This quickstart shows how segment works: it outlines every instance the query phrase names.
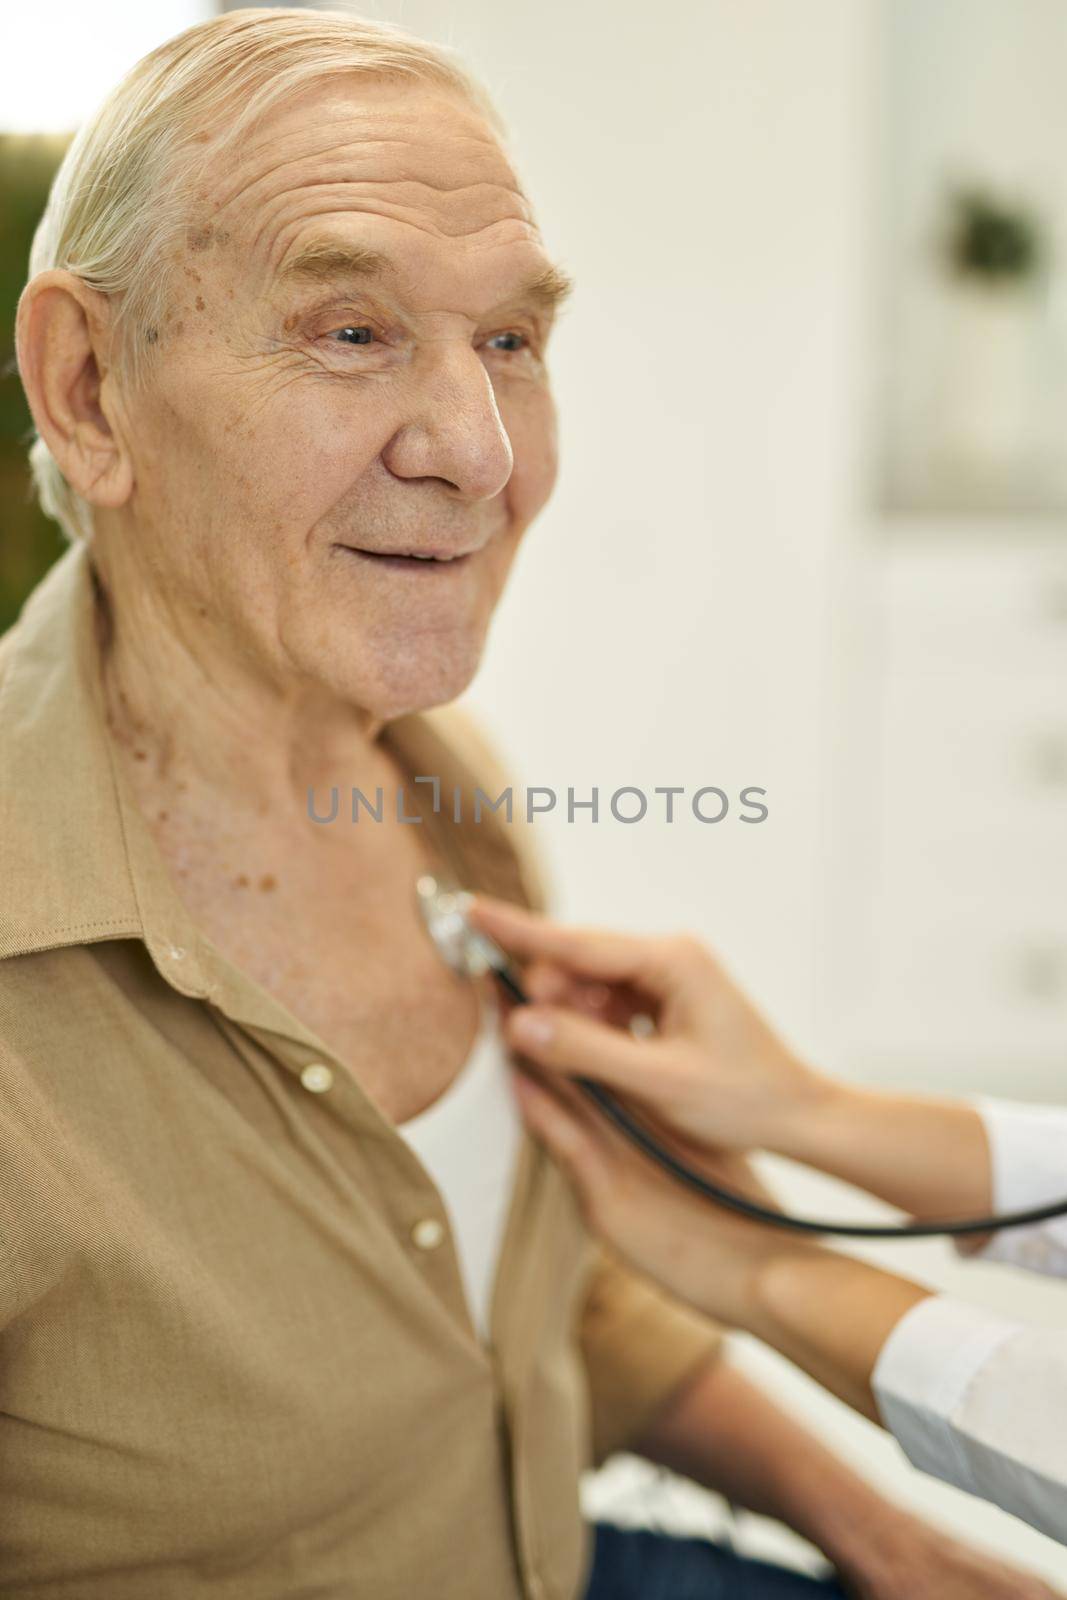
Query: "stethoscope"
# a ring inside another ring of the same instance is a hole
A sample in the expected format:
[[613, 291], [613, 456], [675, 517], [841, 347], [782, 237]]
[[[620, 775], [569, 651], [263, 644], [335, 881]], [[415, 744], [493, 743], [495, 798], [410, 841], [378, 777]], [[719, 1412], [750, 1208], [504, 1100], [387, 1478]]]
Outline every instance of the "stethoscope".
[[[983, 1234], [1037, 1223], [1067, 1214], [1067, 1199], [1028, 1210], [963, 1220], [941, 1220], [895, 1224], [851, 1224], [796, 1217], [762, 1205], [708, 1179], [674, 1155], [608, 1091], [593, 1081], [579, 1077], [573, 1080], [623, 1136], [678, 1182], [692, 1189], [711, 1202], [759, 1223], [799, 1232], [859, 1238], [910, 1238]], [[470, 896], [456, 886], [442, 883], [432, 875], [424, 875], [416, 882], [417, 898], [428, 932], [448, 966], [471, 979], [490, 972], [507, 995], [518, 1004], [530, 1003], [517, 970], [503, 949], [491, 938], [470, 926], [466, 914]]]

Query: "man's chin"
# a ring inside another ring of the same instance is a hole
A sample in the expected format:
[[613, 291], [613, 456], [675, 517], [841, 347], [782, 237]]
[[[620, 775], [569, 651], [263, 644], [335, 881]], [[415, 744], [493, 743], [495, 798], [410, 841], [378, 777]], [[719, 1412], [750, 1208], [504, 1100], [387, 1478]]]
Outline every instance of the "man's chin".
[[350, 696], [353, 702], [369, 713], [374, 720], [385, 723], [406, 715], [429, 710], [452, 702], [466, 690], [475, 676], [479, 662], [476, 656], [460, 667], [458, 663], [451, 663], [448, 669], [417, 673], [407, 672], [381, 679]]
[[341, 700], [359, 708], [380, 723], [451, 702], [466, 690], [480, 667], [486, 641], [487, 623], [480, 615], [431, 630], [414, 626], [410, 616], [403, 625], [383, 626], [380, 618], [361, 628], [347, 617], [340, 627], [321, 626], [292, 644], [289, 656], [306, 675]]

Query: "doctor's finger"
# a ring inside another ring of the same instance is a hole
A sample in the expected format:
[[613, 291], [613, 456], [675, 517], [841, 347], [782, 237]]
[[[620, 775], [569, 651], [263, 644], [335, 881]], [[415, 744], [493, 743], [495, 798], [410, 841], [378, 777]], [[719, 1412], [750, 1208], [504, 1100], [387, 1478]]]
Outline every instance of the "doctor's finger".
[[660, 1039], [638, 1039], [631, 1034], [588, 1015], [540, 1004], [515, 1007], [503, 1025], [507, 1043], [548, 1072], [571, 1077], [589, 1077], [609, 1086], [652, 1100], [665, 1085], [664, 1060], [668, 1050]]
[[523, 986], [529, 999], [534, 1003], [568, 1007], [621, 1026], [627, 1026], [634, 1014], [648, 1005], [626, 985], [608, 984], [602, 980], [577, 977], [557, 962], [537, 958], [523, 968]]
[[467, 905], [470, 924], [493, 937], [509, 954], [526, 959], [551, 958], [583, 977], [630, 984], [663, 999], [690, 979], [696, 966], [711, 959], [697, 941], [685, 936], [637, 936], [596, 927], [564, 925], [533, 911], [482, 895], [474, 895]]
[[571, 970], [558, 962], [542, 957], [538, 957], [525, 963], [523, 969], [523, 985], [529, 998], [536, 1003], [544, 1003], [565, 1006], [578, 1004], [581, 996], [590, 990], [607, 990], [607, 986], [600, 981], [576, 977]]

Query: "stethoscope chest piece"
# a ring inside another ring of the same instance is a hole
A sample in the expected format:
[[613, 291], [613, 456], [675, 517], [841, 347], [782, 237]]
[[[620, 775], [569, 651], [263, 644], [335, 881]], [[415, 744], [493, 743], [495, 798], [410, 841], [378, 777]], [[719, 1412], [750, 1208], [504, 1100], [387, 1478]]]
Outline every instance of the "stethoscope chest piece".
[[424, 874], [416, 882], [417, 901], [428, 932], [443, 959], [452, 970], [471, 978], [477, 978], [492, 970], [499, 971], [506, 963], [505, 953], [492, 941], [469, 925], [466, 914], [472, 898], [469, 893], [430, 874]]

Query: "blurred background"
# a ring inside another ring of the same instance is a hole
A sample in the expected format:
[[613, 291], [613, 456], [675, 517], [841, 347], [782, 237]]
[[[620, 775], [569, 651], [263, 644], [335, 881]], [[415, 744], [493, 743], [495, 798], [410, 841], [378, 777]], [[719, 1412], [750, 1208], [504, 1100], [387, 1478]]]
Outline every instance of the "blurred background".
[[[562, 472], [555, 498], [527, 538], [470, 700], [523, 785], [555, 788], [562, 805], [535, 825], [562, 915], [650, 929], [693, 928], [709, 939], [797, 1045], [828, 1067], [866, 1081], [1067, 1102], [1067, 96], [1067, 7], [1050, 0], [663, 0], [654, 8], [602, 0], [504, 8], [493, 0], [370, 0], [352, 9], [456, 46], [498, 99], [549, 248], [578, 281], [554, 338], [553, 372], [561, 416]], [[215, 8], [203, 2], [59, 1], [9, 8], [0, 82], [0, 485], [0, 628], [63, 545], [28, 495], [29, 421], [12, 359], [13, 317], [34, 225], [69, 133], [140, 54]], [[741, 1356], [896, 1497], [1051, 1578], [1064, 1575], [1064, 1551], [1007, 1517], [910, 1472], [895, 1444], [765, 1352], [745, 1344]], [[983, 1303], [1063, 1326], [1063, 1289], [957, 1262], [948, 1247], [930, 1241], [864, 1252]], [[621, 1458], [588, 1483], [590, 1507], [677, 1526], [723, 1528], [729, 1513], [709, 1498]], [[825, 1213], [878, 1215], [870, 1201], [778, 1164], [772, 1174], [790, 1201]], [[671, 825], [658, 801], [639, 824], [616, 821], [607, 801], [622, 786], [687, 790]], [[743, 1547], [810, 1563], [811, 1552], [757, 1518], [741, 1517], [732, 1534]], [[686, 798], [713, 784], [732, 802], [721, 823], [697, 822]], [[747, 785], [767, 790], [765, 823], [741, 823], [737, 798]], [[566, 815], [565, 792], [600, 793], [600, 821]]]

